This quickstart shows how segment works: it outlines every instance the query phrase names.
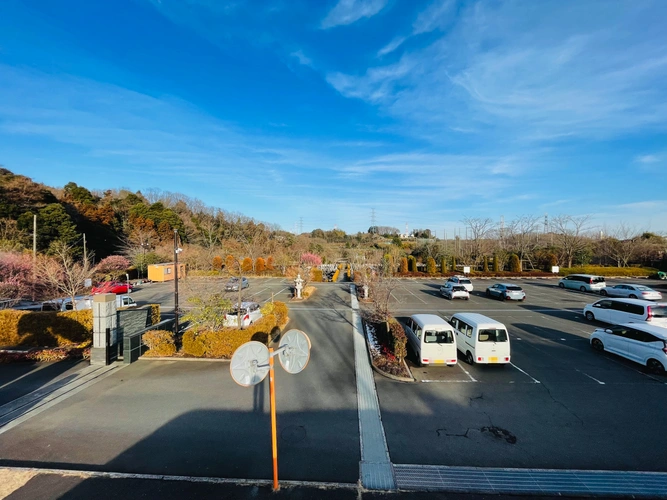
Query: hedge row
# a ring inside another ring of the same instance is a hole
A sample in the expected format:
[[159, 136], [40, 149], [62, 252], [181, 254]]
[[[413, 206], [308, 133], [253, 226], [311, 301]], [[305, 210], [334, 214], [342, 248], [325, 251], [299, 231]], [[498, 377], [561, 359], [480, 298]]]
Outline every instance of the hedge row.
[[614, 267], [592, 266], [580, 266], [582, 267], [564, 268], [559, 268], [559, 275], [563, 276], [574, 273], [579, 274], [590, 274], [604, 276], [645, 277], [651, 276], [657, 273], [657, 269], [645, 267]]
[[148, 347], [148, 351], [143, 355], [148, 356], [158, 356], [156, 357], [173, 356], [176, 352], [175, 340], [173, 331], [161, 330], [153, 330], [143, 334], [142, 339], [144, 344]]
[[12, 310], [0, 310], [0, 345], [7, 346], [46, 346], [50, 347], [70, 345], [92, 340], [93, 320], [92, 310], [59, 312], [35, 312]]
[[[35, 312], [6, 309], [0, 311], [0, 346], [51, 347], [68, 346], [92, 341], [93, 321], [92, 309], [62, 312]], [[153, 325], [160, 322], [160, 305], [151, 303], [151, 319]]]
[[244, 330], [230, 328], [218, 331], [206, 331], [191, 329], [184, 333], [182, 340], [182, 350], [185, 354], [196, 357], [217, 358], [231, 358], [236, 349], [245, 343], [251, 341], [257, 341], [267, 345], [270, 335], [275, 335], [280, 329], [276, 314], [267, 314]]

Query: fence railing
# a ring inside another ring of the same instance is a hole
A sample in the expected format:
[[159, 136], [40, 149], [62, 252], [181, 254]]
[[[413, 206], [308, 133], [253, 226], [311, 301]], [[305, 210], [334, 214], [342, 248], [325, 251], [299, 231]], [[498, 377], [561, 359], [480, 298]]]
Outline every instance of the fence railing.
[[129, 334], [123, 335], [123, 362], [126, 364], [132, 363], [139, 359], [147, 349], [143, 341], [143, 334], [149, 331], [156, 330], [173, 330], [175, 319], [170, 319], [164, 320], [154, 325], [149, 326], [142, 330]]

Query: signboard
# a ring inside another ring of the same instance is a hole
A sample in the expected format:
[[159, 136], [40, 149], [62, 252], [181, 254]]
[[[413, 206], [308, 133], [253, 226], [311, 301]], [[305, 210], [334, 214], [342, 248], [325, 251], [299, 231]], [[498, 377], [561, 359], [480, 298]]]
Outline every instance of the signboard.
[[92, 285], [92, 280], [91, 278], [87, 278], [86, 280], [85, 278], [84, 286], [87, 287], [91, 287]]
[[551, 271], [555, 274], [559, 273], [559, 266], [552, 266]]
[[464, 274], [469, 274], [470, 272], [470, 267], [468, 266], [464, 266], [463, 269]]

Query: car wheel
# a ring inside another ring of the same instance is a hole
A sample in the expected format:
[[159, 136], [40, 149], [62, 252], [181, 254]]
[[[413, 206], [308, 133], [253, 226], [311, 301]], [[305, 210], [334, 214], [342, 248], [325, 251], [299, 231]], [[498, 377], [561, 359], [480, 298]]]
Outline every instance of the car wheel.
[[655, 359], [649, 359], [647, 362], [647, 367], [650, 372], [654, 374], [659, 374], [657, 375], [664, 373], [665, 369], [662, 363], [659, 361]]
[[632, 294], [629, 296], [629, 298], [634, 299], [638, 298], [635, 296], [637, 295]]
[[486, 296], [488, 297], [491, 297], [491, 293], [487, 288], [486, 292]]
[[608, 296], [608, 292], [605, 290], [601, 290], [600, 292], [601, 296], [606, 296], [604, 297]]
[[586, 292], [586, 288], [583, 286], [581, 286], [580, 289], [581, 292]]
[[585, 314], [585, 318], [589, 321], [591, 321], [595, 320], [594, 314], [590, 311], [587, 311]]
[[525, 297], [519, 300], [522, 302], [525, 301]]
[[593, 339], [591, 343], [592, 348], [600, 352], [604, 351], [604, 346], [601, 340], [597, 339]]
[[560, 288], [564, 289], [565, 287], [566, 286], [562, 283], [560, 283], [558, 284], [559, 288]]
[[472, 353], [469, 351], [467, 351], [466, 356], [466, 362], [471, 365], [474, 365], [474, 359]]

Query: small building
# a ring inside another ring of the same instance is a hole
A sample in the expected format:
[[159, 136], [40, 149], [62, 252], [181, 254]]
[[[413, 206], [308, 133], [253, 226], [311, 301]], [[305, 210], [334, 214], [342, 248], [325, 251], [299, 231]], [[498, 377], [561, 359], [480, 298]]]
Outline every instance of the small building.
[[[156, 282], [174, 281], [175, 273], [175, 264], [171, 262], [169, 263], [161, 263], [148, 265], [148, 280]], [[179, 278], [183, 278], [186, 276], [185, 263], [179, 263], [178, 266]]]

